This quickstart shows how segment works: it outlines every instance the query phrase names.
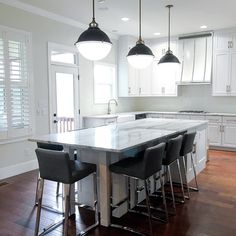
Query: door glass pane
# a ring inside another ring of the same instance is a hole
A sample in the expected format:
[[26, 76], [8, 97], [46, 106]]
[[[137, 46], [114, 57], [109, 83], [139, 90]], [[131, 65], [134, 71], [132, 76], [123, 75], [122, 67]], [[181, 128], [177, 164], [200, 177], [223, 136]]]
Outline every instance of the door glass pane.
[[51, 61], [65, 63], [72, 64], [76, 64], [75, 58], [75, 54], [70, 52], [66, 52], [52, 51], [51, 54]]
[[73, 74], [61, 73], [56, 73], [56, 86], [57, 106], [57, 116], [60, 117], [65, 117], [70, 118], [74, 117], [74, 98], [73, 79]]

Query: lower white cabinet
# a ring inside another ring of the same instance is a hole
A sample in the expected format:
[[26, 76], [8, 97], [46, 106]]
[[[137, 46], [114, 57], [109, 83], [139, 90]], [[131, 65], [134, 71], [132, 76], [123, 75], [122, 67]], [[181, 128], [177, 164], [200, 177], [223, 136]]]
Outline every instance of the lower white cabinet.
[[230, 124], [226, 125], [224, 125], [223, 124], [222, 129], [223, 127], [222, 132], [223, 130], [222, 135], [222, 146], [227, 147], [236, 147], [236, 125], [234, 124]]
[[222, 140], [221, 135], [222, 137], [221, 132], [221, 124], [216, 124], [218, 123], [213, 124], [209, 123], [208, 126], [208, 139], [209, 145], [216, 146], [221, 146], [221, 138]]

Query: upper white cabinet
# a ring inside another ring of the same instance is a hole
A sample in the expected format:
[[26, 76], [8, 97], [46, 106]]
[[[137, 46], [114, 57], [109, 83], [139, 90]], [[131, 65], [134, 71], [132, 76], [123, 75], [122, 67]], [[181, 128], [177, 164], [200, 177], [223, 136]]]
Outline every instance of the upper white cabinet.
[[178, 92], [177, 87], [178, 75], [179, 75], [178, 71], [174, 70], [168, 70], [165, 65], [158, 65], [158, 61], [155, 60], [153, 64], [152, 79], [152, 81], [151, 92], [153, 96], [175, 96], [179, 95], [176, 93]]
[[180, 59], [182, 62], [182, 70], [181, 83], [210, 83], [211, 79], [212, 61], [212, 37], [210, 34], [207, 36], [197, 36], [182, 38], [180, 38], [179, 47], [179, 51]]
[[214, 37], [213, 70], [213, 90], [212, 92], [213, 96], [236, 96], [236, 33], [224, 31], [225, 32], [216, 32]]
[[[177, 86], [176, 82], [180, 80], [180, 70], [170, 70], [165, 66], [158, 66], [158, 63], [161, 57], [166, 54], [167, 48], [167, 39], [160, 39], [151, 40], [145, 43], [152, 49], [155, 56], [155, 61], [151, 65], [144, 69], [139, 70], [131, 67], [128, 63], [126, 57], [130, 48], [134, 46], [136, 42], [134, 37], [126, 36], [122, 36], [119, 38], [118, 57], [118, 66], [119, 96], [123, 97], [150, 96], [177, 96]], [[175, 55], [177, 54], [178, 44], [177, 38], [171, 41], [171, 49]]]

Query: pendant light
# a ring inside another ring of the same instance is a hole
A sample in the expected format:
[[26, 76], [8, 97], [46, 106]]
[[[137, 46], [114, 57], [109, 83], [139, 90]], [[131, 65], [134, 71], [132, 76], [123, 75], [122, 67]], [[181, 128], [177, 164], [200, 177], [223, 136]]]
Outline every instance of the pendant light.
[[106, 57], [110, 51], [112, 46], [112, 44], [109, 38], [106, 33], [99, 29], [98, 25], [95, 20], [95, 4], [94, 0], [93, 1], [93, 16], [92, 21], [89, 25], [89, 28], [80, 35], [76, 43], [75, 44], [77, 47], [82, 56], [89, 60], [96, 61], [96, 60], [100, 60]]
[[143, 40], [141, 36], [141, 0], [139, 0], [139, 38], [136, 44], [133, 48], [131, 48], [127, 56], [127, 59], [130, 65], [135, 68], [140, 69], [142, 69], [150, 65], [154, 58], [154, 56], [150, 48], [145, 45]]
[[173, 53], [170, 49], [170, 9], [174, 6], [172, 5], [167, 5], [166, 8], [168, 8], [169, 11], [168, 16], [168, 49], [166, 53], [160, 60], [158, 64], [171, 63], [172, 63], [172, 65], [176, 64], [180, 64], [179, 60], [178, 59]]

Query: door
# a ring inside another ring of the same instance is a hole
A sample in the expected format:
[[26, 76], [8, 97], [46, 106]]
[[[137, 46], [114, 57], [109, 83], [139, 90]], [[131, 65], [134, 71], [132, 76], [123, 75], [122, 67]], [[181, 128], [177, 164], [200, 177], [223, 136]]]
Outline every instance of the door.
[[213, 96], [227, 96], [229, 91], [228, 88], [230, 83], [229, 78], [229, 54], [226, 52], [221, 52], [223, 53], [218, 53], [214, 56], [213, 75]]
[[143, 96], [146, 95], [150, 95], [151, 93], [151, 86], [152, 74], [152, 70], [153, 64], [151, 63], [152, 64], [147, 67], [147, 68], [139, 70], [139, 95]]
[[52, 65], [51, 69], [50, 104], [51, 104], [50, 109], [50, 129], [51, 133], [60, 132], [58, 133], [70, 131], [79, 128], [79, 112], [80, 114], [79, 105], [79, 98], [78, 93], [79, 89], [78, 80], [78, 68], [74, 67], [56, 65]]
[[228, 124], [223, 126], [222, 141], [222, 145], [225, 147], [230, 147], [235, 148], [236, 146], [236, 125], [234, 124]]
[[138, 70], [129, 65], [128, 66], [128, 92], [129, 96], [138, 96], [139, 94], [139, 79]]
[[209, 123], [208, 128], [208, 133], [209, 145], [217, 146], [221, 146], [221, 125], [216, 123], [217, 124], [213, 124]]
[[231, 64], [230, 69], [231, 69], [230, 73], [231, 71], [230, 78], [230, 95], [232, 96], [236, 96], [236, 51], [232, 51], [234, 52], [230, 53]]

